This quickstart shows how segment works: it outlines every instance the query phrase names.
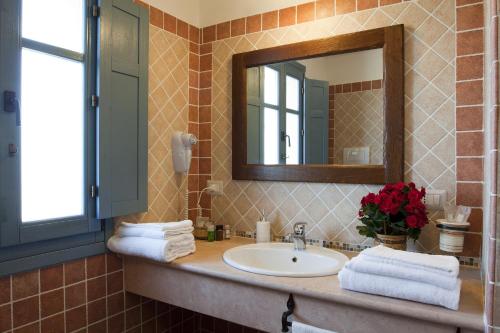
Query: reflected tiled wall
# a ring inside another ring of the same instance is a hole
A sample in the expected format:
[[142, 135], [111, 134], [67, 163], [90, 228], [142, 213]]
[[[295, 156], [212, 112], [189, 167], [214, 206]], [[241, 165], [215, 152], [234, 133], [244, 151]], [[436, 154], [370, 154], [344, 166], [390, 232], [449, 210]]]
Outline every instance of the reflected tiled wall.
[[383, 103], [383, 91], [380, 80], [376, 81], [366, 81], [364, 86], [361, 82], [335, 86], [334, 103], [334, 127], [333, 132], [334, 140], [333, 151], [335, 164], [344, 164], [343, 159], [344, 148], [353, 147], [361, 147], [366, 146], [370, 148], [369, 159], [369, 164], [383, 164], [383, 132], [384, 126]]

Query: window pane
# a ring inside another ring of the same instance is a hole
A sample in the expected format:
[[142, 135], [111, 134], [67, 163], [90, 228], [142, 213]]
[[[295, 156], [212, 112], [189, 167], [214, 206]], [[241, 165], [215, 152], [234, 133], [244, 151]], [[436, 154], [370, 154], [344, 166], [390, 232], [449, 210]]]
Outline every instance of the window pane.
[[264, 67], [264, 102], [267, 104], [278, 105], [279, 91], [279, 73], [275, 70], [268, 67]]
[[44, 43], [82, 53], [84, 48], [84, 0], [22, 0], [22, 37]]
[[299, 80], [295, 78], [290, 76], [286, 76], [286, 108], [289, 109], [297, 111], [299, 110], [299, 97], [300, 93], [299, 84]]
[[278, 110], [273, 109], [269, 108], [264, 108], [264, 164], [279, 164], [279, 114]]
[[80, 215], [84, 213], [84, 102], [83, 90], [84, 74], [83, 63], [72, 61], [23, 48], [22, 53], [21, 100], [21, 163], [22, 221], [26, 222]]
[[289, 142], [287, 137], [286, 148], [286, 156], [287, 154], [286, 164], [299, 164], [299, 146], [300, 142], [299, 131], [299, 115], [297, 114], [287, 112], [286, 117], [286, 132], [289, 137]]

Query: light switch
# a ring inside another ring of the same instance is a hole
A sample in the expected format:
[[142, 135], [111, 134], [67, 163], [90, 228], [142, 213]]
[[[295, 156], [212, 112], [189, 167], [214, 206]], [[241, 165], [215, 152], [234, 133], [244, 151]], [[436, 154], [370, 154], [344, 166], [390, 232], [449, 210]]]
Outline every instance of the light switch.
[[431, 210], [440, 210], [444, 209], [444, 204], [446, 203], [447, 197], [447, 191], [445, 190], [427, 190], [426, 192], [425, 203], [427, 208]]

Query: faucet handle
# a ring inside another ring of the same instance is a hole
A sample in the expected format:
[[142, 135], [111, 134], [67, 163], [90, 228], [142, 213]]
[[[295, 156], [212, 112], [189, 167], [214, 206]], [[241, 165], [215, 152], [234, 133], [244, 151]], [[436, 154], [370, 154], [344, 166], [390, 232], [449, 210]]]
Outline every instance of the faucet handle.
[[300, 236], [305, 235], [305, 226], [308, 224], [305, 222], [298, 222], [293, 225], [293, 234], [296, 235]]

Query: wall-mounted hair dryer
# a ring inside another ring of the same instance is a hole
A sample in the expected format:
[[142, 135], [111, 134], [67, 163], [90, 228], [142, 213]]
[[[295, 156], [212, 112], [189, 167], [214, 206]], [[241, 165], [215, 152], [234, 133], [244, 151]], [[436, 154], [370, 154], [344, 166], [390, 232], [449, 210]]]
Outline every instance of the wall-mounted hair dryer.
[[172, 142], [172, 152], [173, 164], [175, 172], [183, 173], [188, 171], [190, 167], [192, 152], [191, 146], [197, 143], [198, 139], [192, 134], [179, 132], [175, 132], [172, 137], [171, 144]]

